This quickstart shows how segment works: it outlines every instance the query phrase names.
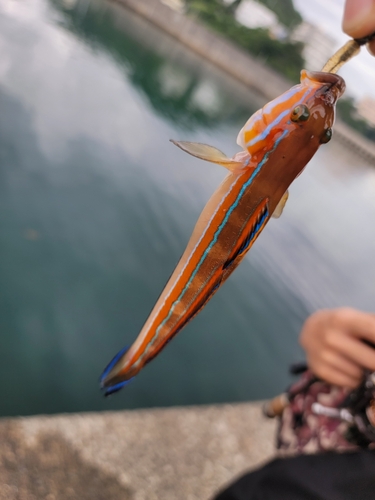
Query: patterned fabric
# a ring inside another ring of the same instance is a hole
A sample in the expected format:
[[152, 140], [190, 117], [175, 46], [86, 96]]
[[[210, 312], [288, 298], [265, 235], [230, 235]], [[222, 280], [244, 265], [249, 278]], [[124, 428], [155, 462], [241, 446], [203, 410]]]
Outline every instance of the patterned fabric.
[[[350, 438], [353, 433], [353, 429], [358, 433], [356, 426], [339, 418], [314, 413], [312, 406], [316, 402], [327, 408], [332, 408], [336, 409], [347, 405], [348, 399], [352, 393], [345, 389], [331, 385], [316, 378], [308, 369], [288, 391], [289, 403], [284, 410], [280, 419], [277, 437], [277, 446], [281, 454], [314, 453], [326, 451], [354, 451], [364, 446], [358, 446], [358, 441]], [[375, 444], [366, 442], [366, 448], [373, 448]]]

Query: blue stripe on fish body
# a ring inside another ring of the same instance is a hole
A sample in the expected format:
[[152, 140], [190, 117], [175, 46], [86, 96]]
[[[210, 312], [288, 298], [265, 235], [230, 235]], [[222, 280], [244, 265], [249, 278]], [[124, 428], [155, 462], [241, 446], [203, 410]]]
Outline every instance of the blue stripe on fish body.
[[201, 258], [181, 293], [177, 299], [173, 303], [166, 317], [156, 329], [155, 333], [143, 353], [134, 364], [135, 367], [139, 364], [150, 348], [158, 337], [160, 330], [170, 318], [176, 306], [181, 300], [185, 294], [208, 254], [216, 242], [221, 232], [227, 223], [231, 214], [238, 204], [247, 188], [249, 187], [263, 166], [268, 160], [270, 154], [274, 152], [282, 140], [289, 134], [289, 130], [284, 130], [280, 137], [276, 140], [272, 149], [266, 153], [261, 161], [255, 169], [249, 179], [242, 187], [236, 199], [226, 213], [226, 215], [214, 235], [213, 239], [204, 252]]

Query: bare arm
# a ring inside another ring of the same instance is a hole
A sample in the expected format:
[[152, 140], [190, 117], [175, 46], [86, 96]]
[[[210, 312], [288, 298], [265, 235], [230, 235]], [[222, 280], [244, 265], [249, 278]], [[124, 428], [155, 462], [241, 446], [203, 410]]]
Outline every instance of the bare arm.
[[351, 388], [355, 388], [360, 382], [365, 368], [375, 371], [375, 349], [367, 345], [362, 341], [366, 340], [375, 344], [375, 315], [347, 308], [342, 309], [322, 310], [311, 315], [306, 321], [301, 331], [300, 342], [306, 353], [309, 366], [315, 374], [330, 383]]

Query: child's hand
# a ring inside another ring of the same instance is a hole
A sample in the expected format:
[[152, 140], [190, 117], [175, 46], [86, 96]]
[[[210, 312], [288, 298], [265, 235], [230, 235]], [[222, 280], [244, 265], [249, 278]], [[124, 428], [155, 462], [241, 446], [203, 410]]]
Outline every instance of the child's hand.
[[311, 315], [306, 321], [301, 331], [300, 342], [306, 352], [308, 365], [316, 375], [330, 383], [351, 388], [357, 387], [362, 380], [364, 368], [375, 371], [375, 349], [367, 345], [362, 341], [367, 340], [375, 345], [375, 315], [347, 308], [342, 309], [322, 310]]

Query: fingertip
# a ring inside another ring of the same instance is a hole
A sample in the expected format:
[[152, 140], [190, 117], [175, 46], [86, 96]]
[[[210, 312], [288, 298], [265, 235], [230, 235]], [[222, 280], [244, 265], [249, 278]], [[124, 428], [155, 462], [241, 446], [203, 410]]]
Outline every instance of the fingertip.
[[375, 0], [347, 0], [345, 4], [342, 26], [343, 31], [353, 38], [361, 38], [366, 36], [375, 31]]

